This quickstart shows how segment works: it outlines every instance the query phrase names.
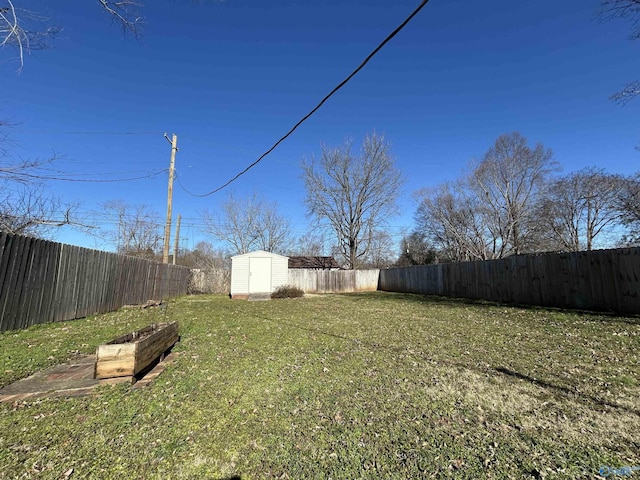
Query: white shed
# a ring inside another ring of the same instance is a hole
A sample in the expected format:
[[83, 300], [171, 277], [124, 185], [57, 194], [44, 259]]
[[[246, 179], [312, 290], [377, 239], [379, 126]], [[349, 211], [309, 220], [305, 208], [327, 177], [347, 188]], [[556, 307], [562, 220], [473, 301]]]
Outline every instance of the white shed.
[[288, 257], [283, 256], [261, 250], [238, 255], [232, 257], [231, 286], [231, 298], [236, 299], [247, 299], [251, 295], [268, 295], [281, 286], [286, 285], [288, 278]]

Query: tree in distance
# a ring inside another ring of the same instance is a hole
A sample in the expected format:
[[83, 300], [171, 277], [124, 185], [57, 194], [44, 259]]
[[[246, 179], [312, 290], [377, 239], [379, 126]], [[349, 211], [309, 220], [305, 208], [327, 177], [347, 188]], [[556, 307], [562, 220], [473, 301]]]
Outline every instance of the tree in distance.
[[622, 184], [617, 201], [617, 206], [620, 216], [620, 220], [623, 226], [628, 230], [623, 237], [622, 242], [623, 246], [636, 246], [640, 245], [640, 172], [631, 176], [627, 177], [622, 180]]
[[288, 219], [280, 215], [276, 203], [266, 202], [255, 193], [251, 196], [246, 198], [237, 198], [231, 193], [218, 212], [205, 211], [202, 217], [206, 231], [216, 239], [225, 243], [229, 246], [233, 254], [243, 254], [258, 249], [276, 253], [284, 253], [290, 244], [290, 223]]
[[396, 202], [403, 180], [390, 150], [390, 145], [381, 134], [372, 133], [364, 137], [360, 154], [353, 154], [353, 141], [346, 141], [342, 147], [332, 148], [323, 145], [320, 157], [302, 161], [302, 176], [306, 189], [306, 200], [307, 214], [334, 233], [337, 244], [337, 249], [348, 269], [356, 269], [367, 256], [375, 243], [376, 231], [382, 229], [391, 215], [396, 213]]
[[401, 267], [423, 265], [435, 263], [437, 258], [437, 253], [431, 245], [427, 241], [425, 237], [422, 233], [415, 231], [408, 235], [403, 237], [401, 241], [401, 252], [399, 257], [396, 262], [395, 266]]
[[623, 177], [606, 173], [602, 169], [586, 168], [551, 181], [545, 192], [536, 215], [543, 230], [550, 237], [550, 241], [558, 245], [557, 250], [572, 251], [593, 250], [596, 238], [614, 230], [620, 217], [619, 204], [620, 193], [624, 186]]
[[110, 228], [103, 231], [102, 236], [110, 240], [116, 247], [117, 253], [148, 259], [156, 259], [158, 254], [161, 250], [163, 238], [161, 215], [145, 205], [131, 205], [119, 200], [104, 202], [103, 207], [106, 217], [114, 221], [115, 228]]
[[419, 205], [416, 214], [417, 229], [433, 246], [443, 254], [443, 259], [454, 261], [484, 260], [541, 250], [538, 224], [535, 209], [550, 176], [558, 167], [551, 151], [540, 144], [529, 148], [526, 138], [516, 131], [500, 136], [479, 161], [471, 165], [470, 172], [458, 181], [418, 192]]

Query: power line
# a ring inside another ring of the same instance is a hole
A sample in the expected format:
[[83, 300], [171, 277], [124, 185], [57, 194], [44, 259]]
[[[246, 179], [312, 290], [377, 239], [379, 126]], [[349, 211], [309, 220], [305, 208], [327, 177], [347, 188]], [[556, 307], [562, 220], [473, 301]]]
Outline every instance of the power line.
[[178, 181], [182, 189], [187, 193], [195, 197], [205, 197], [214, 194], [228, 186], [255, 166], [274, 150], [287, 138], [303, 123], [322, 107], [325, 102], [346, 84], [394, 37], [419, 13], [429, 0], [422, 0], [419, 6], [397, 27], [362, 61], [358, 67], [354, 70], [328, 94], [306, 115], [300, 120], [283, 136], [270, 148], [265, 152], [256, 160], [229, 180], [217, 188], [205, 194], [196, 194], [189, 191]]
[[94, 135], [117, 136], [149, 135], [160, 135], [164, 132], [158, 131], [128, 131], [130, 132], [122, 131], [71, 131], [49, 130], [32, 130], [19, 128], [21, 129], [15, 131], [21, 133], [48, 135]]
[[52, 176], [32, 174], [24, 172], [17, 172], [6, 175], [7, 178], [29, 178], [41, 180], [88, 183], [116, 183], [140, 180], [154, 177], [167, 171], [165, 168], [142, 176], [126, 178], [114, 179], [90, 179], [70, 178], [66, 178], [59, 176]]

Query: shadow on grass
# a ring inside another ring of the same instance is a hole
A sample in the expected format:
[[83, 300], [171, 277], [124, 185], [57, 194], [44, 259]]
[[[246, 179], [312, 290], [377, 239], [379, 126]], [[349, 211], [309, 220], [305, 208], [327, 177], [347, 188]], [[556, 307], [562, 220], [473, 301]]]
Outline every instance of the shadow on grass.
[[[640, 411], [593, 396], [584, 394], [572, 389], [536, 379], [527, 375], [502, 367], [494, 367], [493, 370], [498, 373], [529, 382], [545, 389], [556, 395], [578, 399], [587, 404], [594, 404], [606, 407], [623, 410], [629, 413], [640, 416]], [[276, 321], [280, 325], [285, 325], [291, 328], [344, 340], [368, 347], [372, 349], [380, 349], [395, 353], [400, 353], [406, 351], [405, 348], [373, 342], [364, 341], [360, 339], [325, 331], [315, 328], [307, 327], [279, 320]], [[483, 374], [487, 374], [487, 369], [477, 368], [468, 364], [438, 359], [439, 364], [473, 371]], [[266, 317], [255, 316], [255, 318], [271, 322], [275, 321]], [[431, 360], [430, 358], [420, 355], [426, 360]]]
[[495, 367], [494, 370], [499, 373], [505, 375], [522, 380], [564, 396], [568, 396], [580, 398], [582, 400], [586, 403], [590, 403], [600, 405], [600, 406], [618, 409], [640, 416], [640, 411], [638, 410], [621, 405], [596, 397], [578, 392], [578, 391], [565, 387], [552, 384], [503, 367]]

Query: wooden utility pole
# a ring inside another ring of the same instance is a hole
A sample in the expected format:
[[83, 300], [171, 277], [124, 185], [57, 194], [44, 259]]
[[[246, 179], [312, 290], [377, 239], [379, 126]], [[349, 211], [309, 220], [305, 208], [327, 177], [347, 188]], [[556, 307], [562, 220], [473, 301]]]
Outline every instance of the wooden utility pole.
[[168, 188], [167, 212], [164, 237], [163, 256], [163, 263], [168, 263], [169, 250], [171, 226], [172, 214], [172, 199], [173, 183], [175, 168], [175, 160], [177, 149], [177, 135], [173, 134], [171, 141], [165, 132], [164, 136], [171, 144], [171, 156], [169, 173]]
[[178, 253], [179, 245], [180, 228], [181, 220], [181, 216], [179, 213], [177, 219], [175, 238], [174, 245], [174, 252], [172, 262], [175, 266]]

